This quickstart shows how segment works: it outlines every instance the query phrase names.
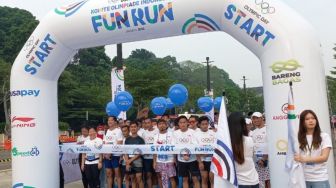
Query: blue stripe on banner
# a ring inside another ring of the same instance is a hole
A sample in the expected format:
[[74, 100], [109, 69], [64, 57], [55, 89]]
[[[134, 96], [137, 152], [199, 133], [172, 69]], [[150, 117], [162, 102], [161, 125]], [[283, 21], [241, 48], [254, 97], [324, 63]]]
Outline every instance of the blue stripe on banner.
[[[229, 163], [226, 158], [225, 156], [220, 150], [216, 149], [215, 148], [215, 152], [222, 160], [223, 161], [224, 161], [226, 169], [227, 176], [227, 180], [230, 181], [231, 176], [230, 171], [231, 170], [230, 167]], [[217, 160], [219, 161], [218, 158]]]
[[225, 143], [224, 144], [221, 140], [217, 140], [217, 144], [223, 148], [227, 153], [230, 157], [232, 161], [234, 161], [233, 156], [233, 154], [231, 150], [227, 147]]
[[[234, 162], [233, 155], [232, 151], [227, 147], [227, 145], [220, 140], [218, 138], [217, 143], [217, 144], [223, 148], [227, 153], [231, 159], [232, 163]], [[238, 183], [237, 176], [235, 172], [236, 172], [234, 163], [233, 165], [234, 173], [235, 174], [234, 185], [236, 185], [237, 187]]]

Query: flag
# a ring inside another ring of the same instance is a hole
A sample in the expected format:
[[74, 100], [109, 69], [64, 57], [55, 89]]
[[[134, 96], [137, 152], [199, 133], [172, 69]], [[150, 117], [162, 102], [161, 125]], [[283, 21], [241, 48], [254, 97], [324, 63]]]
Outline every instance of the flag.
[[303, 169], [302, 164], [299, 162], [294, 161], [294, 156], [295, 154], [299, 154], [299, 148], [297, 140], [297, 136], [298, 128], [295, 124], [296, 117], [295, 112], [294, 100], [293, 96], [293, 92], [291, 82], [290, 84], [290, 88], [288, 98], [288, 146], [286, 158], [286, 169], [289, 175], [289, 187], [294, 188], [306, 188]]
[[227, 119], [225, 103], [224, 96], [222, 98], [219, 117], [218, 128], [216, 135], [217, 140], [213, 157], [212, 156], [211, 171], [215, 174], [214, 184], [218, 187], [237, 187], [238, 183], [235, 168], [230, 136], [228, 124]]

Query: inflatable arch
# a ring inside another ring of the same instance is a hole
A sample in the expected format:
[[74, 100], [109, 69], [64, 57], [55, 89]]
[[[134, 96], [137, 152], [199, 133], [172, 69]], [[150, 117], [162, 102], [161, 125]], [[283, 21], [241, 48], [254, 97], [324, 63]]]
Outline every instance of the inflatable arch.
[[[58, 134], [57, 82], [60, 75], [78, 49], [112, 44], [213, 31], [224, 31], [240, 42], [256, 55], [261, 60], [265, 107], [269, 138], [269, 154], [271, 174], [271, 182], [273, 187], [287, 187], [288, 177], [284, 170], [287, 133], [286, 110], [284, 106], [287, 102], [289, 80], [294, 82], [295, 101], [297, 113], [307, 108], [315, 110], [319, 118], [322, 130], [330, 134], [327, 99], [323, 64], [321, 59], [320, 44], [311, 25], [307, 22], [294, 11], [279, 1], [273, 0], [213, 0], [209, 1], [199, 0], [85, 0], [77, 3], [52, 10], [40, 23], [24, 46], [14, 63], [11, 74], [11, 91], [20, 91], [22, 95], [11, 95], [11, 108], [13, 147], [13, 185], [22, 185], [34, 187], [58, 187], [59, 168], [58, 159]], [[335, 183], [333, 154], [328, 161], [330, 182], [333, 188]], [[28, 127], [19, 125], [23, 122], [28, 123]]]

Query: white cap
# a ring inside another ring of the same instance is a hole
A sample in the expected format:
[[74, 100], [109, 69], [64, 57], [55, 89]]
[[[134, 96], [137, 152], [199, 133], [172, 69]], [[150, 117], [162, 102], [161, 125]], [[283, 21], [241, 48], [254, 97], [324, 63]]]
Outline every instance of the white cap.
[[256, 117], [261, 118], [263, 115], [259, 112], [254, 112], [251, 117]]
[[247, 124], [251, 124], [252, 123], [251, 119], [247, 118], [245, 118], [246, 125]]

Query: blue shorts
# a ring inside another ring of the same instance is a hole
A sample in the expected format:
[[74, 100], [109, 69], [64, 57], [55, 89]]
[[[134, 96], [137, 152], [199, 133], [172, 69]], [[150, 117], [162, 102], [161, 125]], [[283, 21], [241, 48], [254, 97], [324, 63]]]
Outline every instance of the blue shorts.
[[111, 160], [107, 159], [104, 159], [104, 160], [105, 169], [106, 168], [113, 169], [111, 168], [115, 169], [113, 168], [119, 168], [120, 163], [119, 165], [120, 156], [112, 156]]
[[153, 173], [155, 172], [153, 168], [153, 159], [144, 159], [143, 162], [143, 167], [144, 173]]

